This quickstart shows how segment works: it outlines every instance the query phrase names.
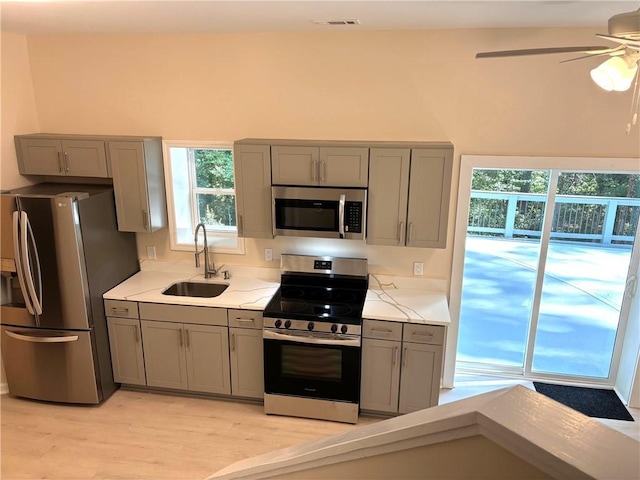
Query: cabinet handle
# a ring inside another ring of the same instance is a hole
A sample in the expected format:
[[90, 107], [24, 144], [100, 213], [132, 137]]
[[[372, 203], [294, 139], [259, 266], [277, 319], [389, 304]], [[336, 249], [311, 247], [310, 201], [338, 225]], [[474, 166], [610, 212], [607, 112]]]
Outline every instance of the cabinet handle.
[[69, 172], [69, 165], [68, 152], [64, 152], [65, 166], [65, 172]]
[[148, 223], [148, 212], [145, 210], [142, 211], [143, 221], [143, 226], [145, 230], [149, 230]]
[[138, 342], [139, 344], [139, 337], [138, 324], [134, 325], [134, 337], [136, 345]]
[[178, 335], [179, 343], [180, 347], [183, 347], [184, 343], [183, 342], [183, 333], [181, 327], [178, 331]]
[[369, 331], [372, 333], [377, 333], [387, 335], [389, 335], [393, 333], [391, 329], [379, 329], [373, 328]]
[[408, 227], [408, 233], [407, 246], [411, 246], [412, 242], [413, 232], [413, 223], [411, 222]]
[[316, 181], [317, 179], [317, 173], [318, 167], [317, 160], [312, 160], [311, 165], [311, 179], [312, 181]]
[[325, 182], [326, 180], [326, 162], [323, 160], [320, 165], [320, 176], [321, 174], [320, 180], [321, 182]]
[[403, 353], [403, 357], [402, 359], [403, 363], [403, 367], [406, 367], [408, 362], [408, 357], [407, 353], [408, 347], [405, 347]]
[[405, 233], [404, 222], [400, 222], [398, 231], [399, 229], [398, 235], [399, 241], [399, 245], [404, 245], [404, 237]]
[[124, 315], [128, 316], [129, 309], [127, 308], [122, 308], [112, 307], [111, 310], [112, 314], [117, 315]]
[[63, 156], [62, 152], [57, 152], [59, 164], [59, 172], [62, 173], [64, 172]]
[[187, 328], [185, 331], [186, 340], [186, 344], [187, 348], [190, 348], [190, 332]]
[[232, 352], [235, 351], [236, 345], [235, 333], [231, 333], [230, 340], [231, 338], [231, 350]]
[[236, 317], [236, 321], [246, 323], [255, 323], [255, 319], [253, 318], [248, 318], [248, 319]]
[[242, 215], [238, 215], [238, 232], [241, 237], [243, 234], [243, 217]]
[[412, 335], [414, 337], [418, 336], [419, 337], [426, 337], [431, 338], [435, 335], [433, 333], [429, 333], [413, 332]]
[[398, 356], [399, 348], [398, 346], [394, 346], [393, 351], [392, 365], [396, 365], [398, 361]]

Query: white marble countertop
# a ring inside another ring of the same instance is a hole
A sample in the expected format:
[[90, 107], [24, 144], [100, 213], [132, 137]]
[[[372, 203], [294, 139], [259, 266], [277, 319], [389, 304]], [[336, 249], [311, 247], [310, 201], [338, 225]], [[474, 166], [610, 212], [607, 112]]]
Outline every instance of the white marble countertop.
[[364, 319], [371, 319], [426, 324], [449, 325], [451, 321], [446, 295], [444, 291], [445, 284], [443, 280], [422, 279], [411, 277], [397, 277], [378, 275], [370, 275], [369, 287], [362, 315]]
[[[104, 299], [157, 303], [257, 310], [263, 310], [279, 286], [280, 273], [278, 269], [230, 266], [231, 279], [225, 281], [222, 276], [205, 280], [201, 271], [189, 265], [147, 261], [142, 264], [142, 270], [133, 276], [104, 294]], [[411, 277], [397, 277], [378, 275], [370, 275], [369, 287], [363, 311], [363, 318], [402, 322], [447, 325], [451, 323], [443, 280], [423, 279]], [[219, 296], [211, 298], [187, 297], [163, 295], [161, 292], [173, 283], [184, 280], [228, 284], [228, 288]]]

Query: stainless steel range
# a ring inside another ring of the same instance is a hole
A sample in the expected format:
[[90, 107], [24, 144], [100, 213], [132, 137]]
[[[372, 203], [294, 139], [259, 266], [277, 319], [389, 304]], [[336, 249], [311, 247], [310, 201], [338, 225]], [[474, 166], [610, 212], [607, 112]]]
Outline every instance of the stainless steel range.
[[264, 399], [265, 413], [323, 419], [356, 424], [359, 410], [362, 311], [368, 286], [367, 259], [281, 255], [281, 286], [265, 309], [263, 334], [264, 348], [265, 391]]

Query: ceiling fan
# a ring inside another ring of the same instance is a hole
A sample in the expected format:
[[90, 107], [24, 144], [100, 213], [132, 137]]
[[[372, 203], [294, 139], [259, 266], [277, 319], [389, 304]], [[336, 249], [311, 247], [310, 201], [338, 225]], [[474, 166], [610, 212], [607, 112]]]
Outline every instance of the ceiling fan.
[[591, 77], [597, 85], [608, 91], [627, 91], [635, 80], [634, 91], [632, 101], [632, 119], [627, 125], [627, 135], [630, 131], [631, 126], [637, 124], [639, 98], [640, 94], [639, 81], [637, 73], [640, 62], [640, 8], [635, 11], [622, 13], [612, 16], [608, 22], [608, 34], [596, 34], [597, 37], [614, 42], [616, 46], [579, 46], [540, 48], [484, 52], [477, 53], [475, 58], [492, 58], [567, 53], [585, 54], [585, 55], [565, 60], [559, 63], [601, 56], [607, 56], [611, 57], [591, 71]]

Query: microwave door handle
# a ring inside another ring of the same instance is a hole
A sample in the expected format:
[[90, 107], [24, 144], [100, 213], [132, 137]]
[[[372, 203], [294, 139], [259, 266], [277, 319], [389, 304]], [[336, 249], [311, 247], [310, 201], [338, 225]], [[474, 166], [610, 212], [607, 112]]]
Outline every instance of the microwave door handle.
[[345, 194], [341, 194], [339, 202], [339, 228], [338, 232], [339, 234], [339, 238], [344, 238], [345, 230], [345, 202], [346, 198]]
[[19, 219], [20, 213], [19, 211], [13, 211], [13, 238], [14, 256], [16, 264], [16, 270], [20, 287], [27, 310], [31, 315], [35, 315], [31, 302], [28, 291], [25, 284], [21, 244], [22, 243], [20, 235], [21, 232]]
[[32, 230], [26, 212], [22, 211], [20, 225], [23, 241], [21, 245], [23, 262], [25, 270], [25, 282], [29, 291], [35, 313], [38, 315], [42, 315], [42, 299], [38, 297], [34, 283], [34, 278], [29, 258], [29, 244], [33, 244], [33, 249], [35, 260], [36, 273], [38, 278], [39, 293], [42, 293], [42, 284], [39, 257]]

